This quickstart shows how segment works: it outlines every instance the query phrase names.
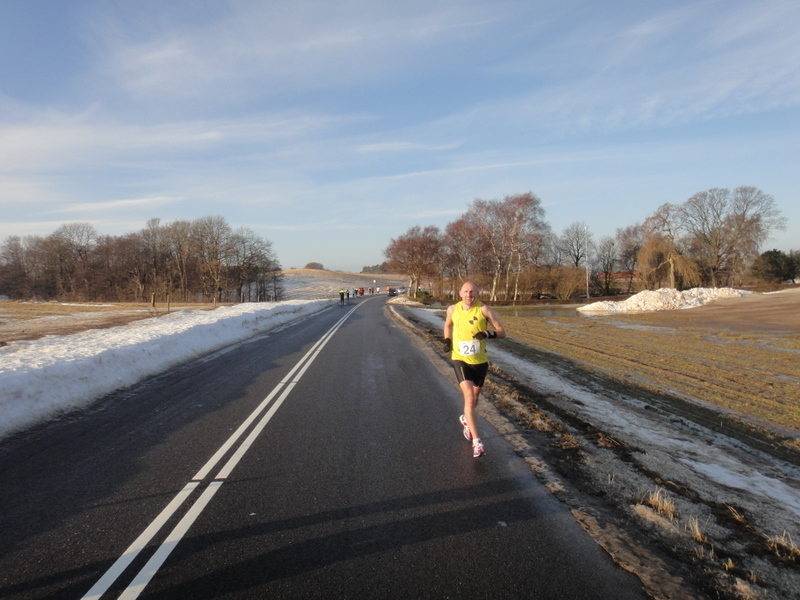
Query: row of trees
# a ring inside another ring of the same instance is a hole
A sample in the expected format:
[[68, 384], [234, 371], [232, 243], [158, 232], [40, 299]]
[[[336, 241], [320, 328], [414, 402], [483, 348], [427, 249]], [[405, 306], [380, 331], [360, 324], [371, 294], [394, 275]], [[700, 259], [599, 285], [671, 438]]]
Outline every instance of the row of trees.
[[595, 241], [587, 225], [581, 222], [570, 224], [559, 236], [551, 231], [539, 198], [531, 193], [507, 196], [502, 200], [474, 200], [461, 217], [447, 225], [443, 231], [434, 226], [416, 226], [391, 241], [384, 252], [391, 269], [408, 275], [415, 293], [423, 283], [439, 285], [440, 291], [455, 289], [457, 281], [476, 280], [492, 299], [515, 300], [543, 295], [566, 298], [594, 293], [609, 294], [667, 287], [680, 289], [701, 285], [715, 287], [740, 284], [759, 256], [759, 249], [773, 230], [785, 228], [786, 221], [771, 196], [754, 187], [743, 186], [732, 190], [716, 188], [695, 194], [681, 205], [665, 203], [643, 222], [618, 229], [615, 236], [606, 236]]
[[283, 293], [281, 268], [270, 243], [247, 228], [232, 229], [222, 216], [207, 216], [192, 221], [178, 220], [164, 225], [157, 219], [151, 219], [141, 231], [120, 236], [99, 235], [93, 225], [86, 223], [67, 223], [48, 236], [8, 237], [0, 248], [0, 293], [11, 298], [69, 301], [149, 301], [153, 299], [183, 301], [251, 301], [280, 300]]

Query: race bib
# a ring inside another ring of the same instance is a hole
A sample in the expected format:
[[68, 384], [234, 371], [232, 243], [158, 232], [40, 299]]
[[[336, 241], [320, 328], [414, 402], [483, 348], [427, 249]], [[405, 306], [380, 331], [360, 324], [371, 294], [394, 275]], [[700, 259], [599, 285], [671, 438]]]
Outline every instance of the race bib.
[[481, 350], [480, 341], [478, 340], [471, 340], [467, 341], [459, 341], [459, 354], [462, 356], [473, 356], [479, 354]]

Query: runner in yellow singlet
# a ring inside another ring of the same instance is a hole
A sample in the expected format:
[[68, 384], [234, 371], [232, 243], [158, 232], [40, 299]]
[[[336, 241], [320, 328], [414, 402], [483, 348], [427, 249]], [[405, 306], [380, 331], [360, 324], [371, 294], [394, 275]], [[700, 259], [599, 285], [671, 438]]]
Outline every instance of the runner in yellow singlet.
[[460, 418], [465, 438], [473, 442], [473, 456], [477, 458], [485, 454], [477, 425], [477, 406], [480, 392], [488, 370], [488, 357], [486, 351], [486, 339], [505, 338], [506, 332], [490, 307], [478, 300], [478, 286], [471, 282], [467, 282], [462, 285], [460, 292], [461, 301], [448, 307], [444, 328], [444, 340], [445, 350], [450, 352], [454, 368], [464, 399], [464, 412]]

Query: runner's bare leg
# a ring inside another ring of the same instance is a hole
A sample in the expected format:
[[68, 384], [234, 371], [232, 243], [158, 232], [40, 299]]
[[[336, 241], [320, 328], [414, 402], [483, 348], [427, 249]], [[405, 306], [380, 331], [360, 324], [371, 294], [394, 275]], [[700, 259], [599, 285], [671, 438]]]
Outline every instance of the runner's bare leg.
[[459, 384], [464, 398], [464, 415], [471, 432], [473, 439], [480, 438], [477, 425], [477, 408], [479, 396], [481, 389], [472, 382], [464, 380]]

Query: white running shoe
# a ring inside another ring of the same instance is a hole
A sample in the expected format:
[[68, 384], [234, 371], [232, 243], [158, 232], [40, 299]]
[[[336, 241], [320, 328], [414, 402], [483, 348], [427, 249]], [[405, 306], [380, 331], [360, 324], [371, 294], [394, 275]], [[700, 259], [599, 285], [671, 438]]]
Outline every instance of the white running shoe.
[[480, 440], [475, 440], [473, 443], [473, 458], [477, 458], [485, 455], [483, 444]]
[[463, 435], [468, 441], [472, 441], [472, 435], [466, 419], [463, 413], [460, 417], [460, 422], [463, 426]]

